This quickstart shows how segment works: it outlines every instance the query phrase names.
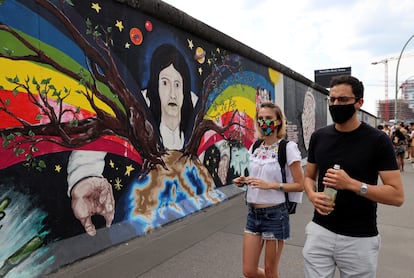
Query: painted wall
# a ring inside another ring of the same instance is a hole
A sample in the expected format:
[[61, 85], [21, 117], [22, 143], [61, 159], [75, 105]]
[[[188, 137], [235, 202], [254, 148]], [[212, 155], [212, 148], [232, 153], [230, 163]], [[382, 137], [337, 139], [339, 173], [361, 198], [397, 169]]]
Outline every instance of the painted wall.
[[66, 264], [94, 254], [104, 249], [138, 236], [240, 193], [230, 182], [239, 174], [247, 174], [248, 149], [254, 140], [254, 121], [257, 105], [266, 100], [272, 100], [284, 107], [288, 121], [288, 139], [298, 142], [305, 160], [310, 135], [314, 129], [326, 125], [325, 91], [293, 71], [158, 1], [142, 2], [139, 9], [134, 7], [136, 1], [50, 1], [44, 0], [30, 1], [6, 0], [0, 2], [0, 219], [0, 277], [34, 277], [51, 272]]

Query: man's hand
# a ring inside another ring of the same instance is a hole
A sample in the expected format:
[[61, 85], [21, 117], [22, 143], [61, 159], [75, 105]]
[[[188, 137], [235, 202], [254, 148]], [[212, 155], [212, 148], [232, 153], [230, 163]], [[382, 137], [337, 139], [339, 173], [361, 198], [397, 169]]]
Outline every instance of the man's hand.
[[96, 230], [94, 224], [92, 223], [91, 216], [96, 214], [101, 215], [105, 218], [107, 227], [110, 227], [114, 217], [115, 207], [115, 203], [111, 184], [105, 178], [93, 177], [89, 177], [78, 182], [73, 188], [71, 192], [72, 202], [72, 209], [75, 216], [81, 223], [84, 227], [86, 232], [91, 236], [96, 235]]
[[344, 170], [340, 169], [335, 169], [332, 168], [328, 169], [324, 176], [323, 181], [324, 186], [327, 186], [332, 187], [338, 189], [347, 190], [351, 190], [353, 189], [349, 186], [352, 185], [355, 180], [350, 177]]
[[331, 198], [323, 193], [324, 192], [314, 192], [310, 194], [308, 194], [308, 197], [311, 202], [314, 206], [316, 210], [316, 211], [322, 215], [327, 215], [331, 213], [334, 209], [335, 204]]

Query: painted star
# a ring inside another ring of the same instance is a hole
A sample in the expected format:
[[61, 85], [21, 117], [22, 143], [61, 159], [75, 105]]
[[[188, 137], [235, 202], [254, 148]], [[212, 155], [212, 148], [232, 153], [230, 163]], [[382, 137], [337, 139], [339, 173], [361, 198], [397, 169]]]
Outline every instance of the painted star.
[[208, 59], [207, 62], [210, 66], [212, 64], [212, 60], [210, 59]]
[[110, 168], [114, 168], [114, 163], [111, 159], [109, 163], [109, 165], [112, 167]]
[[55, 171], [59, 173], [60, 173], [61, 169], [62, 169], [61, 165], [55, 165]]
[[126, 42], [124, 46], [126, 49], [129, 49], [131, 45], [130, 44], [129, 42]]
[[124, 22], [117, 20], [116, 20], [116, 24], [115, 25], [119, 30], [121, 33], [124, 28], [123, 23]]
[[134, 170], [136, 169], [131, 165], [127, 165], [129, 166], [126, 166], [126, 170], [124, 175], [129, 176], [130, 176], [130, 173]]
[[188, 45], [188, 47], [192, 50], [194, 46], [193, 41], [189, 39], [187, 39]]
[[99, 4], [100, 3], [92, 3], [92, 4], [91, 8], [94, 9], [98, 14], [100, 12], [101, 8]]
[[122, 180], [121, 179], [117, 177], [115, 180], [115, 182], [114, 186], [117, 191], [118, 189], [118, 191], [122, 189], [123, 185], [121, 184]]

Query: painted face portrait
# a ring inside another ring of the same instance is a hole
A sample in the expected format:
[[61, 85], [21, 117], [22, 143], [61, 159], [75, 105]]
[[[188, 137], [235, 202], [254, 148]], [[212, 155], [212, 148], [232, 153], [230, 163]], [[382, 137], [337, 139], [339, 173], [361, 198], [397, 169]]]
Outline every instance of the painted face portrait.
[[308, 90], [305, 95], [304, 100], [303, 109], [301, 117], [302, 121], [303, 137], [304, 143], [306, 150], [308, 150], [311, 136], [314, 131], [315, 131], [316, 123], [316, 102], [311, 90]]
[[172, 64], [166, 68], [161, 71], [159, 75], [159, 95], [161, 106], [161, 118], [167, 118], [171, 117], [180, 118], [181, 116], [181, 110], [183, 103], [184, 96], [183, 89], [183, 80], [181, 74], [176, 70]]
[[194, 108], [191, 94], [191, 77], [188, 65], [184, 57], [178, 49], [171, 45], [166, 44], [158, 47], [154, 52], [151, 59], [150, 75], [146, 92], [149, 108], [154, 119], [154, 126], [159, 132], [161, 144], [167, 149], [171, 150], [176, 149], [180, 149], [184, 146], [185, 138], [191, 134], [191, 125]]

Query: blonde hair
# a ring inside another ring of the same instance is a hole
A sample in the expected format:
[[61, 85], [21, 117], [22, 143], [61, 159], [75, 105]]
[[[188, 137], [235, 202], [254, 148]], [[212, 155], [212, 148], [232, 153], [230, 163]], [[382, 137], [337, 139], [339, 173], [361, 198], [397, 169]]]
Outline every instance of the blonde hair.
[[265, 137], [262, 133], [257, 123], [259, 110], [263, 108], [269, 108], [273, 110], [275, 114], [277, 119], [281, 122], [276, 128], [277, 132], [277, 138], [280, 139], [285, 137], [286, 135], [286, 119], [284, 114], [280, 107], [272, 102], [268, 101], [270, 102], [262, 102], [256, 114], [256, 130], [258, 137], [258, 138], [262, 139]]

